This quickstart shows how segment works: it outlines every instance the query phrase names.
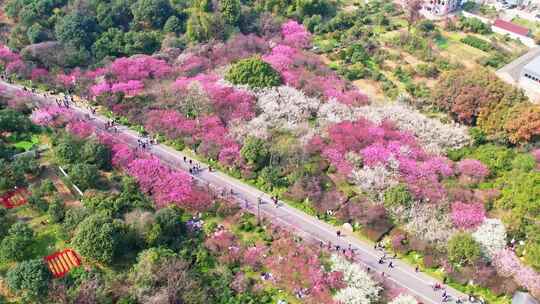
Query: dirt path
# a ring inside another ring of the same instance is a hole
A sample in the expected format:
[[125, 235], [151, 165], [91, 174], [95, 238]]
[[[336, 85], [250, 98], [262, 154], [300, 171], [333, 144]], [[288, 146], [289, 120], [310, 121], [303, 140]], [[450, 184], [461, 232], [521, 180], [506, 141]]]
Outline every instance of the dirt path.
[[66, 206], [71, 207], [81, 207], [82, 203], [77, 199], [73, 195], [70, 190], [58, 176], [50, 167], [46, 167], [44, 174], [44, 179], [48, 179], [52, 181], [54, 185], [58, 192], [59, 197], [60, 197]]

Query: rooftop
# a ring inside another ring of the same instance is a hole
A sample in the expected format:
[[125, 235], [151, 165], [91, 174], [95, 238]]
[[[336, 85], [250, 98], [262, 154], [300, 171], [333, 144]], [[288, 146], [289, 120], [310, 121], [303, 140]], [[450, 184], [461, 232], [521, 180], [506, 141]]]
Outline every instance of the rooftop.
[[511, 22], [505, 21], [501, 19], [496, 19], [493, 25], [494, 26], [500, 28], [518, 35], [525, 36], [527, 36], [529, 32], [529, 29]]

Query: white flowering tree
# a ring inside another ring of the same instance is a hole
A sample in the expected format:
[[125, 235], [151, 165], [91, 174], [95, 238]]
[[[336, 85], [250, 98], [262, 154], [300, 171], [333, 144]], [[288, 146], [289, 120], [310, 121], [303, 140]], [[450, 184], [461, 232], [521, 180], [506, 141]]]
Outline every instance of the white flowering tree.
[[485, 220], [482, 225], [477, 228], [475, 232], [472, 233], [473, 238], [478, 242], [485, 257], [491, 260], [496, 253], [504, 249], [506, 245], [506, 238], [507, 236], [505, 227], [501, 220], [497, 219], [490, 219]]
[[350, 180], [360, 188], [364, 192], [375, 197], [378, 201], [382, 201], [382, 195], [387, 188], [394, 186], [398, 184], [398, 175], [396, 170], [382, 165], [378, 165], [374, 167], [365, 167], [353, 170], [350, 175]]
[[354, 111], [357, 116], [362, 116], [374, 122], [380, 122], [386, 119], [393, 121], [399, 129], [412, 132], [425, 146], [425, 150], [430, 152], [439, 154], [448, 149], [460, 148], [466, 145], [471, 141], [466, 127], [458, 124], [443, 124], [440, 120], [428, 117], [414, 109], [401, 103], [394, 104], [376, 105], [370, 105], [357, 108]]
[[390, 300], [389, 304], [418, 304], [418, 302], [413, 296], [404, 294], [401, 294], [395, 298], [391, 301]]
[[359, 265], [351, 263], [342, 257], [332, 254], [331, 259], [332, 266], [331, 267], [333, 271], [338, 271], [343, 273], [343, 277], [346, 287], [338, 291], [334, 297], [335, 300], [343, 304], [369, 304], [378, 301], [382, 289], [377, 282], [372, 279], [366, 271], [362, 269]]
[[411, 207], [407, 208], [400, 206], [390, 208], [390, 212], [395, 219], [403, 224], [405, 230], [413, 235], [417, 238], [425, 241], [444, 246], [448, 239], [457, 232], [452, 223], [450, 216], [439, 207], [435, 207], [431, 204], [417, 202], [413, 202]]
[[323, 126], [330, 124], [338, 123], [347, 120], [356, 120], [356, 116], [353, 111], [352, 107], [348, 106], [333, 99], [321, 105], [317, 114], [318, 120], [319, 118], [319, 123]]
[[302, 137], [312, 129], [309, 124], [310, 120], [317, 117], [317, 113], [322, 102], [318, 99], [309, 97], [302, 92], [292, 87], [286, 86], [282, 86], [249, 91], [257, 97], [257, 116], [251, 120], [246, 124], [234, 124], [231, 128], [231, 132], [236, 139], [241, 141], [244, 138], [249, 135], [264, 139], [268, 139], [271, 134], [271, 129], [284, 129], [292, 132], [300, 137]]

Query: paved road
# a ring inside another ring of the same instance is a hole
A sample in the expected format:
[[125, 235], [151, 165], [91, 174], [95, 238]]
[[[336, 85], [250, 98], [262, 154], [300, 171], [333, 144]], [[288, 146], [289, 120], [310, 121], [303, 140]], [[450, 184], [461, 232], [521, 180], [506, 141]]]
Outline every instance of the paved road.
[[[306, 214], [282, 202], [276, 207], [271, 201], [271, 197], [265, 193], [253, 187], [220, 172], [204, 170], [193, 177], [198, 181], [208, 184], [214, 188], [223, 189], [229, 192], [232, 189], [241, 206], [256, 214], [259, 213], [273, 223], [278, 224], [292, 230], [300, 236], [306, 239], [319, 242], [331, 243], [347, 249], [349, 245], [355, 250], [358, 263], [378, 273], [385, 272], [385, 280], [389, 280], [400, 287], [407, 290], [409, 294], [417, 297], [421, 302], [431, 304], [442, 303], [442, 293], [433, 291], [432, 287], [437, 281], [422, 273], [417, 273], [414, 268], [396, 259], [393, 260], [394, 268], [388, 268], [388, 263], [378, 265], [378, 260], [382, 255], [382, 251], [374, 249], [372, 245], [351, 235], [343, 235], [338, 238], [336, 234], [338, 229], [312, 216]], [[151, 146], [150, 152], [161, 159], [165, 163], [177, 169], [188, 170], [190, 166], [183, 161], [185, 155], [165, 145], [160, 144]], [[120, 127], [118, 137], [123, 141], [133, 147], [138, 147], [139, 134], [125, 127]], [[89, 110], [79, 106], [72, 106], [72, 109], [83, 117], [89, 115], [95, 126], [102, 128], [108, 119], [99, 115], [93, 115]], [[451, 288], [445, 287], [452, 299], [465, 298], [465, 295]], [[54, 104], [54, 100], [36, 96], [36, 100], [42, 103]], [[8, 87], [7, 94], [13, 93], [20, 88], [14, 85], [3, 83]], [[263, 203], [258, 206], [257, 202], [260, 197]]]

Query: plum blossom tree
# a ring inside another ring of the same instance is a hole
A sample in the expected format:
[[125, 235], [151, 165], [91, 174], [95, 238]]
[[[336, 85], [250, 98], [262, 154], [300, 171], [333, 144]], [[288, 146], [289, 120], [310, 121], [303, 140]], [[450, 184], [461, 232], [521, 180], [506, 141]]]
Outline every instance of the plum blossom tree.
[[398, 184], [397, 168], [393, 169], [381, 165], [377, 165], [373, 167], [365, 167], [352, 171], [350, 179], [363, 191], [376, 197], [380, 202], [385, 189], [389, 188]]
[[453, 223], [457, 228], [464, 229], [471, 229], [477, 227], [482, 224], [485, 218], [485, 211], [483, 203], [473, 203], [469, 204], [460, 202], [454, 202], [451, 207], [452, 211], [451, 215]]
[[145, 55], [139, 55], [127, 58], [117, 58], [110, 66], [110, 70], [119, 82], [126, 82], [130, 80], [137, 80], [141, 81], [150, 78], [161, 78], [171, 73], [172, 69], [168, 63], [163, 60], [158, 59]]
[[424, 146], [424, 150], [439, 154], [448, 149], [455, 149], [460, 148], [466, 145], [471, 141], [466, 127], [455, 124], [446, 124], [437, 119], [427, 117], [418, 111], [408, 106], [401, 103], [396, 103], [389, 105], [372, 105], [356, 108], [354, 110], [355, 115], [363, 116], [375, 123], [379, 123], [385, 120], [391, 120], [401, 130], [412, 132]]
[[30, 78], [34, 81], [42, 81], [46, 79], [49, 75], [49, 74], [48, 70], [41, 68], [35, 68], [31, 70]]
[[144, 83], [138, 80], [131, 80], [124, 82], [114, 83], [111, 88], [111, 92], [115, 93], [119, 93], [120, 92], [124, 94], [126, 95], [124, 96], [134, 96], [142, 92], [144, 88]]
[[299, 128], [307, 128], [307, 124], [310, 119], [314, 118], [321, 103], [318, 99], [308, 97], [300, 91], [294, 88], [287, 86], [278, 87], [261, 90], [256, 93], [257, 99], [257, 105], [260, 115], [248, 122], [247, 133], [240, 136], [250, 135], [262, 138], [268, 138], [272, 129], [277, 127], [281, 129], [290, 130], [295, 130]]
[[540, 149], [536, 149], [531, 152], [537, 163], [540, 164]]
[[138, 158], [129, 163], [127, 169], [128, 173], [136, 179], [142, 191], [147, 193], [153, 197], [157, 205], [161, 207], [170, 204], [175, 204], [192, 209], [197, 209], [204, 206], [193, 206], [185, 205], [189, 200], [192, 190], [192, 181], [190, 176], [183, 172], [173, 171], [166, 167], [155, 157], [150, 157], [146, 158]]
[[9, 62], [20, 60], [20, 55], [10, 50], [7, 46], [0, 44], [0, 60], [5, 64]]
[[484, 257], [490, 260], [496, 255], [496, 253], [504, 249], [506, 245], [506, 238], [507, 236], [505, 227], [501, 220], [497, 219], [490, 219], [485, 220], [472, 234], [473, 238], [478, 242], [482, 251]]
[[214, 112], [225, 122], [236, 119], [248, 120], [254, 117], [254, 111], [253, 107], [254, 103], [254, 96], [247, 91], [232, 87], [219, 82], [219, 76], [211, 74], [200, 74], [195, 77], [181, 77], [176, 80], [172, 87], [176, 92], [187, 92], [193, 83], [198, 83], [209, 98], [212, 104]]
[[461, 174], [465, 176], [473, 179], [478, 182], [482, 181], [486, 177], [489, 175], [489, 170], [487, 166], [477, 160], [471, 159], [464, 159], [457, 163], [457, 171]]
[[311, 44], [311, 35], [304, 26], [300, 24], [293, 20], [291, 20], [281, 25], [281, 33], [283, 37], [283, 42], [286, 44], [296, 48], [309, 48]]
[[313, 250], [311, 247], [296, 243], [292, 238], [285, 235], [280, 237], [273, 242], [270, 249], [272, 254], [265, 258], [265, 265], [275, 278], [276, 282], [291, 292], [295, 293], [304, 290], [308, 290], [308, 303], [333, 303], [330, 289], [341, 285], [341, 280], [339, 280], [339, 271], [325, 272], [318, 257], [317, 251]]
[[93, 125], [87, 122], [79, 120], [71, 120], [66, 126], [67, 130], [79, 138], [86, 138], [90, 136], [94, 133], [95, 129]]
[[537, 297], [540, 296], [540, 275], [531, 268], [523, 265], [515, 253], [515, 252], [509, 249], [503, 249], [496, 253], [493, 258], [493, 262], [499, 274], [505, 277], [513, 277], [518, 284], [528, 289], [532, 295]]
[[416, 238], [422, 240], [438, 245], [444, 246], [450, 237], [457, 232], [452, 223], [450, 216], [440, 208], [434, 207], [434, 205], [417, 202], [413, 202], [409, 208], [402, 206], [394, 206], [389, 209], [392, 216], [397, 222], [403, 224], [404, 230]]
[[90, 87], [89, 90], [90, 94], [93, 96], [99, 96], [106, 93], [110, 93], [111, 91], [111, 85], [104, 81]]
[[33, 111], [31, 115], [31, 119], [35, 124], [43, 126], [59, 126], [63, 125], [70, 120], [73, 114], [69, 109], [61, 107], [55, 106], [49, 106], [45, 107], [41, 107]]
[[339, 290], [333, 298], [340, 303], [347, 304], [367, 304], [377, 302], [380, 296], [382, 289], [369, 275], [366, 271], [356, 264], [351, 263], [342, 257], [334, 254], [330, 258], [332, 271], [343, 272], [343, 279], [347, 287]]
[[25, 63], [21, 60], [17, 60], [10, 62], [7, 64], [5, 69], [7, 73], [21, 74], [25, 71], [27, 67]]

